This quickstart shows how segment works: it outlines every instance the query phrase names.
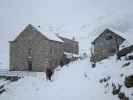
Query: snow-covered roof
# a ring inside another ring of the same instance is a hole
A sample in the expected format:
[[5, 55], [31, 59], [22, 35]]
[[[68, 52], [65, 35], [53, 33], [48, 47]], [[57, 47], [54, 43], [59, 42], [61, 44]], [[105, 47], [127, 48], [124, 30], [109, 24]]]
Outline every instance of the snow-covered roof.
[[107, 28], [117, 34], [127, 40], [125, 41], [120, 45], [124, 45], [125, 47], [133, 44], [133, 39], [132, 38], [133, 36], [131, 31], [131, 33], [129, 32], [124, 32], [124, 33], [119, 31], [112, 28]]
[[48, 39], [60, 42], [65, 42], [63, 41], [56, 36], [55, 34], [51, 33], [43, 33], [44, 35], [48, 37]]
[[72, 40], [74, 38], [76, 42], [77, 36], [76, 37], [75, 33], [69, 33], [61, 32], [61, 34], [59, 33], [55, 33], [57, 36], [65, 38]]
[[80, 56], [77, 54], [65, 52], [63, 53], [68, 57], [66, 58], [78, 57]]
[[[122, 49], [126, 47], [128, 47], [132, 45], [133, 45], [133, 39], [131, 39], [132, 37], [130, 34], [128, 40], [125, 41], [121, 44], [119, 49], [121, 50]], [[131, 36], [131, 37], [130, 38], [130, 36]]]
[[122, 37], [126, 39], [126, 34], [115, 29], [111, 28], [106, 28], [108, 29]]
[[[24, 30], [28, 28], [28, 27], [32, 28], [33, 31], [36, 31], [40, 33], [46, 37], [47, 37], [47, 39], [60, 42], [65, 42], [63, 41], [59, 38], [56, 36], [56, 34], [45, 32], [44, 32], [42, 28], [38, 27], [34, 27], [34, 26], [30, 24], [28, 25], [24, 28]], [[17, 39], [16, 38], [16, 36], [11, 39], [13, 40]], [[19, 34], [18, 35], [19, 37]]]
[[125, 39], [128, 39], [125, 33], [119, 31], [110, 27], [105, 28], [98, 30], [100, 31], [95, 32], [95, 36], [93, 36], [92, 41], [93, 41], [98, 38], [100, 34], [101, 34], [107, 29], [115, 33]]
[[38, 31], [45, 36], [50, 40], [52, 40], [60, 42], [65, 42], [63, 41], [54, 34], [53, 33], [43, 32], [43, 30], [39, 27], [40, 28], [36, 28], [32, 25], [31, 25], [33, 29], [34, 30]]

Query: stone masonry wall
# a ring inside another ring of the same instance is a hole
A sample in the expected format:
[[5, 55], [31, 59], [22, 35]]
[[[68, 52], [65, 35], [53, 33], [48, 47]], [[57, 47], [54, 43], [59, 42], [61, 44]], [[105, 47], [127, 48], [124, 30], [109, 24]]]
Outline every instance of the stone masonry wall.
[[27, 27], [29, 28], [25, 30], [19, 35], [20, 36], [16, 38], [16, 40], [10, 43], [10, 69], [13, 70], [28, 70], [28, 65], [27, 61], [29, 54], [28, 55], [29, 49], [31, 49], [32, 63], [32, 70], [35, 71], [44, 71], [46, 67], [49, 67], [49, 63], [48, 59], [49, 61], [48, 53], [50, 49], [48, 45], [48, 41], [43, 35], [36, 32], [33, 32], [31, 27]]
[[[110, 32], [110, 33], [103, 34], [99, 37], [98, 38], [95, 42], [94, 45], [94, 53], [93, 57], [94, 55], [94, 60], [97, 61], [99, 61], [110, 56], [114, 55], [117, 51], [117, 46], [119, 46], [123, 41], [123, 39], [122, 39], [117, 35]], [[109, 36], [110, 38], [111, 39], [108, 38]]]

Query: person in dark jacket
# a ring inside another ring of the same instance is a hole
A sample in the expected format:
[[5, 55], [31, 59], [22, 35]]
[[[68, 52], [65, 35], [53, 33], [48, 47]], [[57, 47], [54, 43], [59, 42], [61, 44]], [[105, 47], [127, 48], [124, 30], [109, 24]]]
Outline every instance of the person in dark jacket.
[[46, 70], [46, 78], [47, 80], [51, 80], [51, 78], [53, 74], [53, 73], [52, 69], [48, 68]]

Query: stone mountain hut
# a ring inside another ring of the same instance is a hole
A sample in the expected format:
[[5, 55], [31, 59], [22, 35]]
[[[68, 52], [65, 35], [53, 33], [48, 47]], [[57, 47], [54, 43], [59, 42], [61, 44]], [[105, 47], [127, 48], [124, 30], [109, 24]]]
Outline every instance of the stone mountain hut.
[[117, 30], [106, 28], [108, 29], [106, 29], [96, 38], [95, 39], [92, 43], [91, 52], [91, 57], [90, 61], [95, 63], [104, 59], [110, 56], [112, 56], [118, 52], [119, 50], [119, 46], [126, 40], [120, 35], [123, 33], [116, 31]]
[[[23, 71], [46, 71], [47, 68], [55, 69], [60, 63], [63, 58], [65, 48], [64, 47], [64, 41], [58, 37], [54, 34], [43, 33], [39, 31], [40, 29], [40, 27], [36, 28], [32, 25], [30, 24], [27, 26], [26, 26], [24, 30], [12, 41], [10, 41], [10, 70]], [[70, 48], [67, 49], [71, 49], [71, 46]]]
[[10, 41], [10, 70], [25, 71], [25, 70], [27, 71], [31, 70], [34, 71], [46, 71], [46, 68], [53, 68], [53, 69], [59, 65], [61, 59], [64, 52], [63, 45], [63, 41], [57, 37], [52, 35], [51, 33], [51, 35], [47, 33], [42, 33], [37, 29], [30, 24], [17, 36], [17, 38], [12, 41]]

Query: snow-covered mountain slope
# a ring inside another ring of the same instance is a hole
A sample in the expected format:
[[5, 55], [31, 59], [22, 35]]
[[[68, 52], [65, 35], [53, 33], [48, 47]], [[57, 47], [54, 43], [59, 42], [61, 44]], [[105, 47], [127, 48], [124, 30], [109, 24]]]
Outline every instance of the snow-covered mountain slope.
[[[121, 66], [127, 62], [123, 60], [121, 61], [116, 61], [116, 57], [110, 57], [110, 58], [101, 62], [97, 64], [95, 68], [92, 68], [88, 58], [87, 58], [83, 60], [79, 60], [70, 64], [67, 66], [65, 66], [61, 69], [58, 68], [55, 72], [54, 76], [53, 77], [53, 81], [51, 82], [45, 80], [45, 73], [42, 77], [43, 74], [31, 76], [26, 76], [16, 82], [10, 83], [11, 84], [5, 86], [6, 90], [7, 91], [0, 95], [0, 99], [3, 100], [30, 100], [28, 99], [35, 100], [45, 100], [43, 99], [50, 100], [119, 100], [117, 95], [115, 96], [112, 95], [112, 83], [116, 84], [116, 86], [119, 84], [123, 85], [121, 90], [122, 91], [128, 96], [129, 96], [131, 100], [133, 99], [133, 96], [130, 94], [133, 93], [133, 89], [127, 89], [123, 84], [124, 78], [127, 75], [131, 75], [129, 74], [133, 73], [132, 66], [133, 66], [133, 62], [131, 62], [130, 66], [126, 67]], [[99, 80], [105, 77], [110, 77], [110, 80], [106, 82], [109, 84], [107, 88], [105, 83], [100, 83]], [[123, 74], [123, 77], [121, 77], [121, 74]]]

